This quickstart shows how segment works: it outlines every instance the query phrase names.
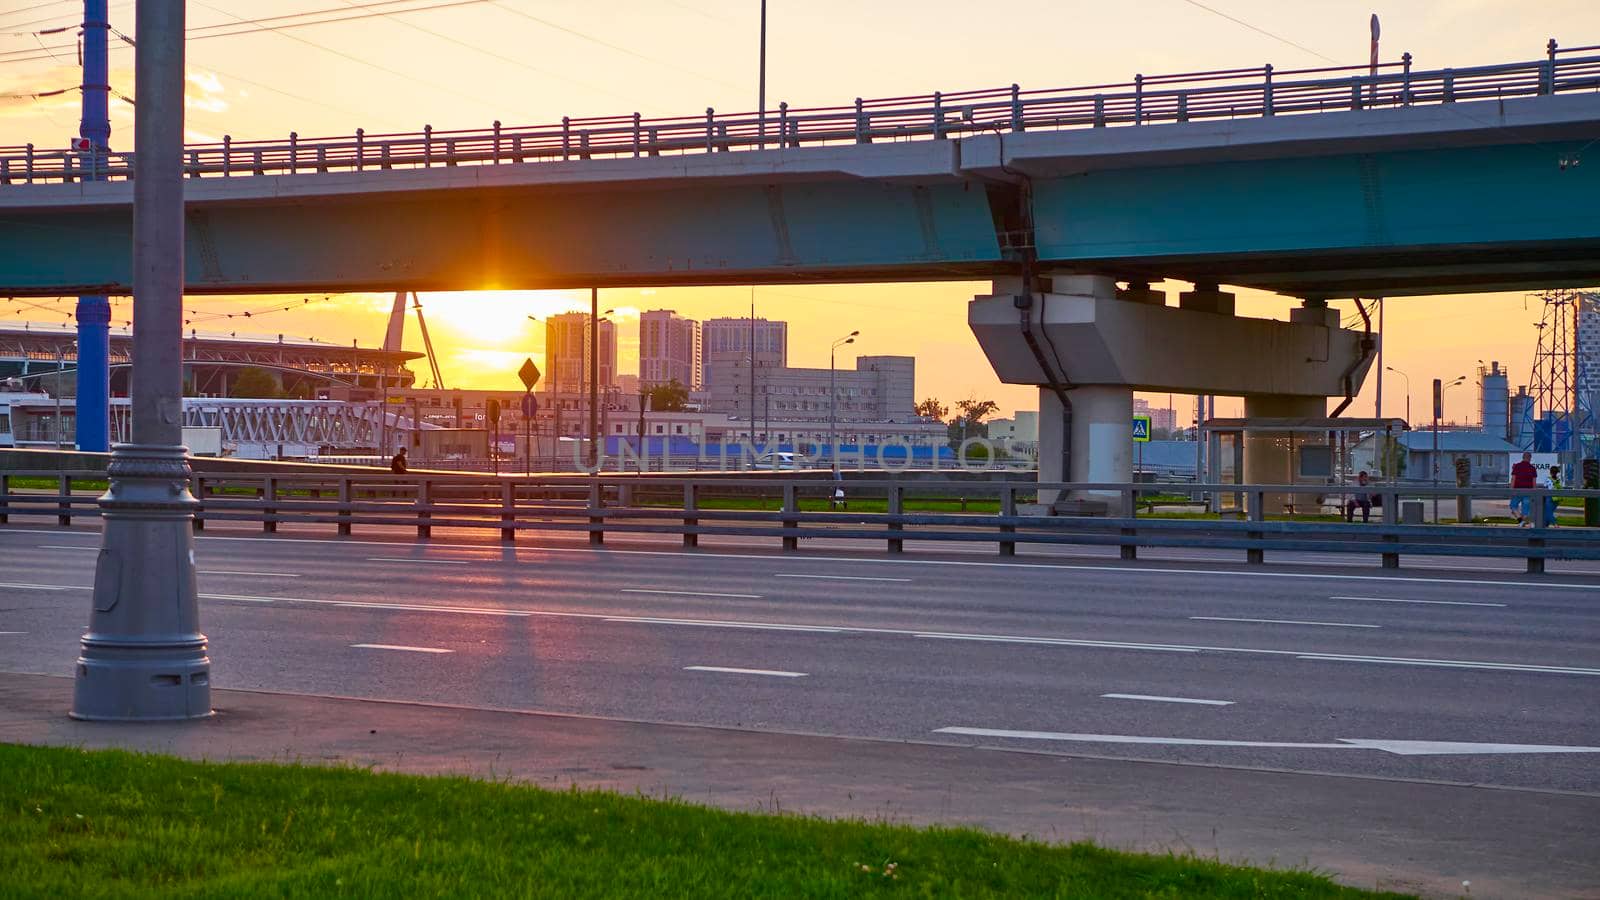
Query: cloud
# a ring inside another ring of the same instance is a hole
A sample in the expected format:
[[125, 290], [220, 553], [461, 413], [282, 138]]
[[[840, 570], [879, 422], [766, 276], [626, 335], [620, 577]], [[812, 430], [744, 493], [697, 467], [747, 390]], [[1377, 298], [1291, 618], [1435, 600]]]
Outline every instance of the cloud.
[[185, 94], [185, 108], [206, 112], [217, 113], [226, 112], [231, 106], [225, 98], [226, 88], [217, 75], [208, 71], [190, 69], [186, 74], [187, 88]]

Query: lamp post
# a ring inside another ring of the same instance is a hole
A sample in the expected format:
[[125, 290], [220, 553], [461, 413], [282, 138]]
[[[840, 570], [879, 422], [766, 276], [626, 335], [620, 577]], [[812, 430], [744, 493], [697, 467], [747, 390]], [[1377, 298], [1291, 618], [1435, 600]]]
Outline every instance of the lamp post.
[[183, 720], [210, 716], [210, 666], [206, 638], [199, 630], [192, 513], [197, 503], [188, 490], [191, 471], [182, 438], [182, 296], [184, 285], [183, 143], [185, 80], [185, 3], [142, 2], [137, 4], [135, 143], [139, 150], [134, 162], [132, 274], [136, 339], [132, 347], [132, 441], [115, 446], [108, 467], [109, 490], [101, 499], [103, 541], [96, 565], [91, 617], [77, 664], [72, 716], [81, 719], [115, 721]]
[[548, 331], [549, 322], [528, 314], [527, 320], [546, 325], [547, 335], [545, 346], [546, 367], [550, 370], [550, 391], [553, 408], [553, 420], [551, 446], [552, 466], [559, 464], [559, 443], [561, 436], [561, 400], [559, 392], [559, 377], [560, 365], [551, 357], [555, 354], [552, 349]]
[[[557, 377], [557, 367], [553, 365], [550, 358], [551, 355], [547, 332], [547, 338], [545, 344], [545, 350], [546, 366], [549, 371], [552, 397], [555, 403], [554, 415], [556, 424], [559, 425], [560, 408], [559, 403], [559, 396], [554, 389]], [[538, 317], [531, 315], [526, 315], [527, 320], [544, 325], [548, 328], [548, 323]], [[531, 458], [533, 454], [532, 441], [530, 436], [528, 440], [529, 445], [528, 452], [529, 459], [528, 464], [529, 473], [531, 474]], [[552, 456], [556, 455], [554, 448], [552, 448]], [[555, 439], [559, 439], [558, 435]]]
[[[758, 87], [758, 143], [760, 148], [764, 150], [765, 126], [766, 51], [767, 15], [767, 0], [760, 0], [759, 74]], [[780, 149], [782, 143], [780, 138]]]
[[639, 446], [638, 450], [639, 458], [639, 469], [641, 473], [645, 470], [646, 450], [646, 437], [645, 433], [646, 425], [646, 411], [649, 399], [649, 389], [642, 381], [639, 388], [639, 412], [637, 429]]
[[589, 381], [588, 398], [589, 406], [588, 429], [590, 443], [588, 457], [588, 465], [591, 470], [596, 468], [599, 456], [597, 443], [599, 435], [598, 363], [599, 339], [598, 324], [609, 319], [605, 318], [615, 313], [616, 309], [608, 309], [603, 314], [598, 311], [598, 288], [591, 288], [591, 306], [587, 332], [588, 374]]
[[[1439, 481], [1439, 431], [1444, 391], [1465, 381], [1464, 374], [1447, 383], [1434, 379], [1434, 398], [1432, 424], [1431, 480], [1433, 489], [1437, 489]], [[1433, 496], [1433, 522], [1438, 525], [1438, 496], [1436, 492]]]
[[1392, 366], [1386, 366], [1385, 370], [1398, 374], [1405, 380], [1406, 390], [1406, 420], [1408, 427], [1411, 422], [1411, 408], [1410, 404], [1411, 398], [1411, 394], [1409, 386], [1409, 376], [1404, 372]]
[[837, 397], [835, 387], [835, 363], [836, 351], [839, 347], [853, 343], [860, 331], [852, 331], [849, 335], [835, 340], [830, 347], [830, 386], [829, 431], [830, 455], [833, 473], [835, 480], [839, 479], [840, 473], [838, 458], [838, 444], [836, 434], [836, 415]]
[[[76, 309], [77, 333], [76, 445], [80, 450], [98, 452], [109, 451], [109, 330], [112, 309], [105, 295], [80, 295]], [[89, 174], [83, 180], [102, 180], [111, 130], [108, 111], [109, 80], [108, 73], [108, 47], [109, 25], [106, 0], [84, 0], [81, 46], [82, 67], [80, 140], [76, 145], [80, 152], [80, 161]]]

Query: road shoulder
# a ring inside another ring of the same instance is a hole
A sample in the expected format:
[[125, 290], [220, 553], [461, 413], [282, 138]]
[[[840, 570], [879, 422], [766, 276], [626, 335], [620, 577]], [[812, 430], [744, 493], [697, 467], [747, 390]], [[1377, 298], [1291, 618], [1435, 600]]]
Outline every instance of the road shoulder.
[[815, 736], [801, 736], [408, 703], [223, 690], [213, 692], [218, 715], [196, 724], [112, 725], [69, 720], [72, 684], [68, 678], [0, 673], [0, 741], [95, 748], [118, 747], [210, 760], [264, 760], [367, 767], [424, 774], [469, 774], [564, 788], [571, 785], [679, 798], [733, 810], [762, 810], [920, 824], [964, 824], [1053, 841], [1089, 839], [1115, 849], [1186, 851], [1260, 865], [1313, 868], [1354, 886], [1457, 896], [1467, 880], [1475, 896], [1600, 896], [1600, 797], [1435, 784], [1077, 757]]

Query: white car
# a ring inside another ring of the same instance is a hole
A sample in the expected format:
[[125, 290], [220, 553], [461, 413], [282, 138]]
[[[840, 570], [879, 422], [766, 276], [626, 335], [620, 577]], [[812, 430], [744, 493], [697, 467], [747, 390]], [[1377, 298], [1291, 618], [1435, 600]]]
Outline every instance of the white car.
[[786, 451], [769, 451], [754, 458], [751, 462], [751, 469], [776, 471], [787, 470], [794, 470], [802, 467], [800, 462], [795, 453]]

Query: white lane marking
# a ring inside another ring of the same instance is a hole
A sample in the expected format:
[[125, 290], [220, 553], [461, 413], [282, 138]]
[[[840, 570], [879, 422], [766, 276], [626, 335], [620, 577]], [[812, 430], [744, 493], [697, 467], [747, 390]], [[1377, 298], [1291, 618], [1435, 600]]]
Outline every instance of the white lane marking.
[[685, 666], [684, 671], [691, 671], [756, 675], [791, 678], [806, 677], [808, 673], [776, 670], [767, 670], [709, 666]]
[[357, 643], [349, 646], [353, 648], [385, 650], [435, 654], [447, 654], [455, 652], [449, 649], [370, 643]]
[[1299, 749], [1356, 749], [1377, 750], [1399, 755], [1530, 754], [1537, 753], [1600, 753], [1600, 747], [1552, 745], [1370, 739], [1339, 739], [1332, 743], [1228, 740], [1009, 730], [965, 727], [944, 727], [934, 732], [979, 737], [994, 737], [1092, 743]]
[[304, 577], [300, 574], [272, 572], [260, 572], [225, 570], [198, 570], [197, 575], [247, 576], [257, 577], [297, 578]]
[[38, 545], [38, 549], [72, 550], [76, 551], [99, 552], [100, 547], [96, 546], [68, 545]]
[[227, 600], [262, 603], [285, 602], [299, 602], [289, 598], [281, 598], [240, 595], [205, 593], [201, 593], [197, 595], [200, 599], [217, 600]]
[[[569, 618], [653, 624], [702, 625], [709, 627], [739, 627], [802, 631], [813, 630], [829, 633], [898, 635], [916, 638], [1188, 653], [1209, 652], [1288, 656], [1307, 661], [1339, 661], [1531, 673], [1600, 676], [1600, 669], [1571, 666], [1552, 666], [1484, 661], [1381, 657], [1274, 649], [1196, 645], [1178, 645], [1004, 635], [920, 632], [896, 629], [849, 626], [816, 626], [786, 623], [723, 623], [708, 620], [631, 617], [593, 613], [413, 605], [297, 598], [241, 598], [256, 602], [280, 602], [355, 608], [368, 608], [423, 612], [521, 617]], [[90, 586], [57, 586], [13, 585], [17, 587], [47, 590], [90, 590]], [[223, 595], [200, 595], [205, 598], [227, 598]]]
[[760, 595], [736, 593], [723, 593], [649, 589], [621, 589], [622, 593], [680, 596], [746, 599], [761, 599]]
[[1589, 675], [1600, 674], [1600, 670], [1570, 667], [1511, 664], [1488, 662], [1379, 657], [1352, 655], [1317, 654], [1300, 654], [1295, 658], [1310, 661], [1331, 661], [1452, 668], [1544, 673]]
[[[601, 618], [603, 622], [642, 624], [675, 625], [722, 628], [786, 631], [833, 634], [841, 633], [841, 628], [830, 627], [750, 622], [661, 618], [649, 617], [606, 616]], [[551, 615], [563, 615], [558, 612]]]
[[1191, 620], [1231, 622], [1298, 625], [1305, 626], [1347, 627], [1376, 629], [1383, 627], [1379, 625], [1296, 620], [1285, 620], [1258, 618], [1248, 618], [1205, 616], [1189, 616]]
[[918, 638], [974, 641], [983, 642], [1016, 643], [1064, 646], [1101, 647], [1113, 649], [1130, 649], [1188, 653], [1198, 652], [1209, 648], [1130, 642], [1104, 641], [1077, 639], [999, 635], [923, 632], [915, 632], [912, 636]]
[[838, 580], [880, 582], [912, 582], [910, 578], [832, 575], [784, 573], [777, 573], [773, 577], [781, 578], [827, 580]]
[[1103, 698], [1199, 705], [1218, 706], [1234, 705], [1235, 701], [1171, 697], [1166, 696], [1111, 693], [1099, 695]]
[[420, 558], [366, 558], [366, 561], [400, 563], [428, 564], [441, 565], [471, 565], [473, 561], [465, 560], [428, 559]]
[[93, 588], [86, 586], [65, 586], [19, 583], [0, 582], [0, 588], [7, 588], [21, 590], [55, 591], [74, 590], [89, 590]]
[[317, 599], [293, 599], [288, 601], [293, 603], [332, 606], [346, 608], [380, 609], [386, 610], [513, 617], [529, 617], [536, 614], [524, 611], [489, 608], [443, 606], [417, 604], [398, 604], [361, 601], [348, 601]]
[[0, 635], [25, 635], [28, 633], [21, 631], [0, 631]]
[[1156, 650], [1182, 652], [1210, 652], [1289, 656], [1302, 660], [1318, 661], [1322, 660], [1381, 663], [1453, 668], [1473, 668], [1545, 674], [1570, 674], [1600, 676], [1600, 669], [1564, 666], [1551, 666], [1483, 661], [1383, 657], [1256, 648], [1146, 644], [1075, 639], [1054, 639], [993, 635], [969, 635], [942, 633], [916, 633], [914, 637], [952, 640], [1092, 647], [1113, 649]]
[[1369, 601], [1374, 602], [1464, 606], [1485, 607], [1507, 607], [1505, 603], [1429, 600], [1368, 597], [1344, 596], [1332, 596], [1329, 600], [1344, 601]]
[[[1152, 568], [1131, 566], [911, 559], [867, 559], [855, 557], [805, 556], [805, 561], [883, 565], [911, 565], [1113, 572], [1125, 576], [1143, 574], [1173, 574], [1230, 577], [1359, 581], [1523, 588], [1542, 591], [1555, 590], [1600, 591], [1600, 584], [1555, 583], [1544, 581], [1487, 581], [1474, 579], [1418, 578], [1377, 575], [1271, 572], [1248, 570]], [[780, 561], [792, 566], [797, 561], [795, 557], [764, 554], [615, 549], [593, 550], [585, 548], [518, 545], [519, 552], [660, 556], [698, 559], [713, 558]], [[198, 541], [213, 541], [326, 544], [348, 546], [373, 546], [394, 548], [398, 542], [337, 539], [208, 535], [196, 535]], [[492, 554], [495, 549], [483, 545], [432, 543], [431, 550], [464, 550]], [[9, 533], [53, 534], [45, 530], [0, 530], [0, 536]], [[484, 561], [503, 560], [502, 556], [483, 556]]]

